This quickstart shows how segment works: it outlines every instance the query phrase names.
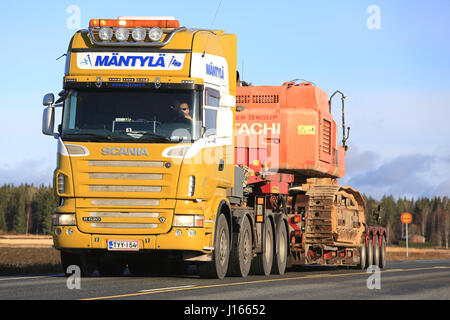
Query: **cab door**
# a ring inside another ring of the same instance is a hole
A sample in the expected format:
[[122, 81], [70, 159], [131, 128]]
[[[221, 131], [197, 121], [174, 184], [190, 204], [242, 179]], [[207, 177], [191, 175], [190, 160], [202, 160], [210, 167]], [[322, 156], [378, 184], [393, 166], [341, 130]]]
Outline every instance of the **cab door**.
[[232, 187], [234, 170], [234, 150], [232, 129], [229, 134], [225, 134], [221, 128], [228, 125], [233, 127], [233, 114], [230, 108], [220, 106], [220, 99], [221, 93], [217, 90], [206, 86], [205, 91], [205, 104], [203, 110], [203, 125], [205, 129], [204, 134], [206, 141], [206, 147], [204, 153], [204, 160], [205, 164], [208, 168], [208, 178], [216, 180], [217, 187]]

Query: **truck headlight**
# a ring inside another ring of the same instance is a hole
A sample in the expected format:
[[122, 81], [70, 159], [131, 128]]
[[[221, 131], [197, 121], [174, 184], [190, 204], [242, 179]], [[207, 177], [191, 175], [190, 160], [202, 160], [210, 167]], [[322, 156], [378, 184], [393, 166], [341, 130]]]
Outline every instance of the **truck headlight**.
[[204, 216], [202, 215], [175, 215], [174, 217], [174, 221], [173, 225], [176, 227], [203, 227], [204, 220]]
[[110, 41], [112, 38], [113, 34], [113, 30], [109, 27], [102, 27], [99, 31], [99, 38], [103, 41]]
[[141, 27], [136, 27], [138, 28], [133, 29], [132, 33], [132, 37], [134, 41], [141, 41], [145, 40], [146, 35], [146, 31], [145, 29]]
[[149, 37], [151, 41], [156, 42], [161, 40], [163, 35], [163, 32], [161, 28], [157, 27], [154, 27], [149, 30]]
[[127, 28], [121, 27], [115, 30], [115, 36], [118, 41], [124, 41], [128, 40], [129, 36], [129, 30]]
[[75, 214], [73, 213], [63, 213], [65, 214], [54, 213], [52, 216], [52, 222], [53, 226], [72, 226], [76, 225], [75, 216]]

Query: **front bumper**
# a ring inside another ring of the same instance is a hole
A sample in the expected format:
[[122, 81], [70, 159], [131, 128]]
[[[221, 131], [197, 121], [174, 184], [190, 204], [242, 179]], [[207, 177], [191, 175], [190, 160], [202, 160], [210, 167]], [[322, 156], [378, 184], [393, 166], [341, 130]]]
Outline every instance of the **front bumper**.
[[[155, 235], [128, 235], [106, 234], [93, 234], [80, 232], [77, 226], [59, 226], [54, 228], [53, 233], [53, 239], [55, 248], [60, 249], [102, 249], [107, 250], [108, 240], [139, 240], [139, 250], [180, 250], [199, 251], [205, 253], [211, 253], [210, 249], [213, 245], [213, 241], [212, 228], [189, 228], [173, 227], [168, 233]], [[194, 236], [192, 231], [196, 231]]]

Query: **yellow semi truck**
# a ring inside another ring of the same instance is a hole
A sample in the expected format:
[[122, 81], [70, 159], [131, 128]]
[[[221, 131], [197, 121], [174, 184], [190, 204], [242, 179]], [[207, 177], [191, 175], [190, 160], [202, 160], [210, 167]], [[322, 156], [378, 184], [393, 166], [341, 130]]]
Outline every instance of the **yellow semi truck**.
[[[64, 270], [70, 265], [80, 265], [82, 275], [89, 276], [96, 266], [102, 275], [122, 274], [127, 264], [132, 273], [138, 273], [158, 266], [154, 259], [162, 257], [201, 262], [201, 272], [223, 278], [227, 270], [230, 233], [231, 217], [227, 190], [234, 186], [234, 147], [233, 140], [236, 84], [236, 36], [219, 31], [180, 27], [179, 21], [171, 17], [120, 17], [116, 19], [91, 19], [89, 29], [76, 32], [67, 50], [63, 89], [57, 102], [52, 94], [45, 95], [43, 103], [46, 107], [43, 114], [43, 133], [57, 138], [57, 167], [54, 173], [54, 187], [61, 200], [52, 217], [54, 228], [53, 236], [55, 247], [60, 250]], [[61, 122], [54, 133], [55, 110], [58, 106], [63, 108]]]
[[[69, 45], [62, 91], [56, 101], [53, 94], [45, 94], [42, 132], [58, 139], [57, 167], [54, 173], [55, 191], [61, 200], [52, 217], [54, 245], [60, 250], [63, 269], [78, 264], [83, 276], [90, 276], [96, 267], [102, 275], [121, 275], [127, 267], [134, 274], [154, 273], [186, 262], [196, 265], [200, 276], [224, 278], [227, 274], [246, 277], [249, 273], [268, 275], [272, 273], [283, 274], [290, 265], [315, 264], [355, 266], [362, 269], [373, 264], [384, 267], [386, 263], [386, 229], [367, 225], [364, 199], [357, 190], [336, 184], [343, 175], [347, 135], [343, 119], [344, 138], [340, 146], [337, 140], [337, 126], [331, 115], [331, 97], [311, 83], [291, 81], [279, 86], [247, 86], [240, 82], [236, 66], [236, 36], [223, 31], [186, 28], [172, 17], [120, 17], [116, 19], [92, 19], [88, 29], [76, 32]], [[61, 122], [54, 133], [55, 110], [62, 106]]]

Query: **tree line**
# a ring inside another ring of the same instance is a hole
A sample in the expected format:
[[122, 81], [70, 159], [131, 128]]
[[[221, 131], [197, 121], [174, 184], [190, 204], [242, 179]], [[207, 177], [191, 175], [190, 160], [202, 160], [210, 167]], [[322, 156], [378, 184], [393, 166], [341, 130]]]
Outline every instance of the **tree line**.
[[54, 208], [58, 206], [59, 200], [52, 187], [43, 185], [37, 186], [26, 184], [17, 186], [7, 184], [0, 187], [0, 233], [33, 234], [51, 234], [52, 231], [51, 218]]
[[[450, 237], [450, 203], [448, 197], [436, 197], [430, 198], [424, 197], [417, 199], [398, 198], [396, 201], [393, 196], [385, 196], [379, 202], [371, 197], [364, 196], [366, 200], [366, 216], [369, 224], [376, 224], [377, 222], [382, 226], [387, 228], [388, 234], [388, 243], [394, 243], [405, 238], [405, 230], [404, 224], [400, 221], [401, 214], [407, 212], [411, 214], [413, 218], [411, 223], [408, 226], [408, 235], [419, 235], [424, 237], [426, 242], [439, 246], [448, 248]], [[381, 204], [379, 217], [373, 214], [378, 209]]]
[[[438, 246], [448, 247], [450, 234], [450, 203], [448, 197], [440, 197], [412, 199], [400, 198], [395, 200], [393, 196], [385, 196], [379, 201], [364, 195], [366, 202], [366, 217], [369, 224], [374, 225], [378, 224], [387, 228], [388, 232], [388, 243], [396, 243], [404, 237], [403, 225], [400, 220], [401, 213], [408, 212], [412, 214], [413, 220], [408, 229], [410, 235], [420, 235], [425, 237], [426, 241]], [[37, 186], [25, 184], [17, 186], [7, 184], [0, 187], [0, 233], [37, 234], [52, 234], [51, 215], [59, 203], [59, 199], [55, 194], [52, 186], [41, 185]], [[374, 214], [381, 204], [379, 215]]]

